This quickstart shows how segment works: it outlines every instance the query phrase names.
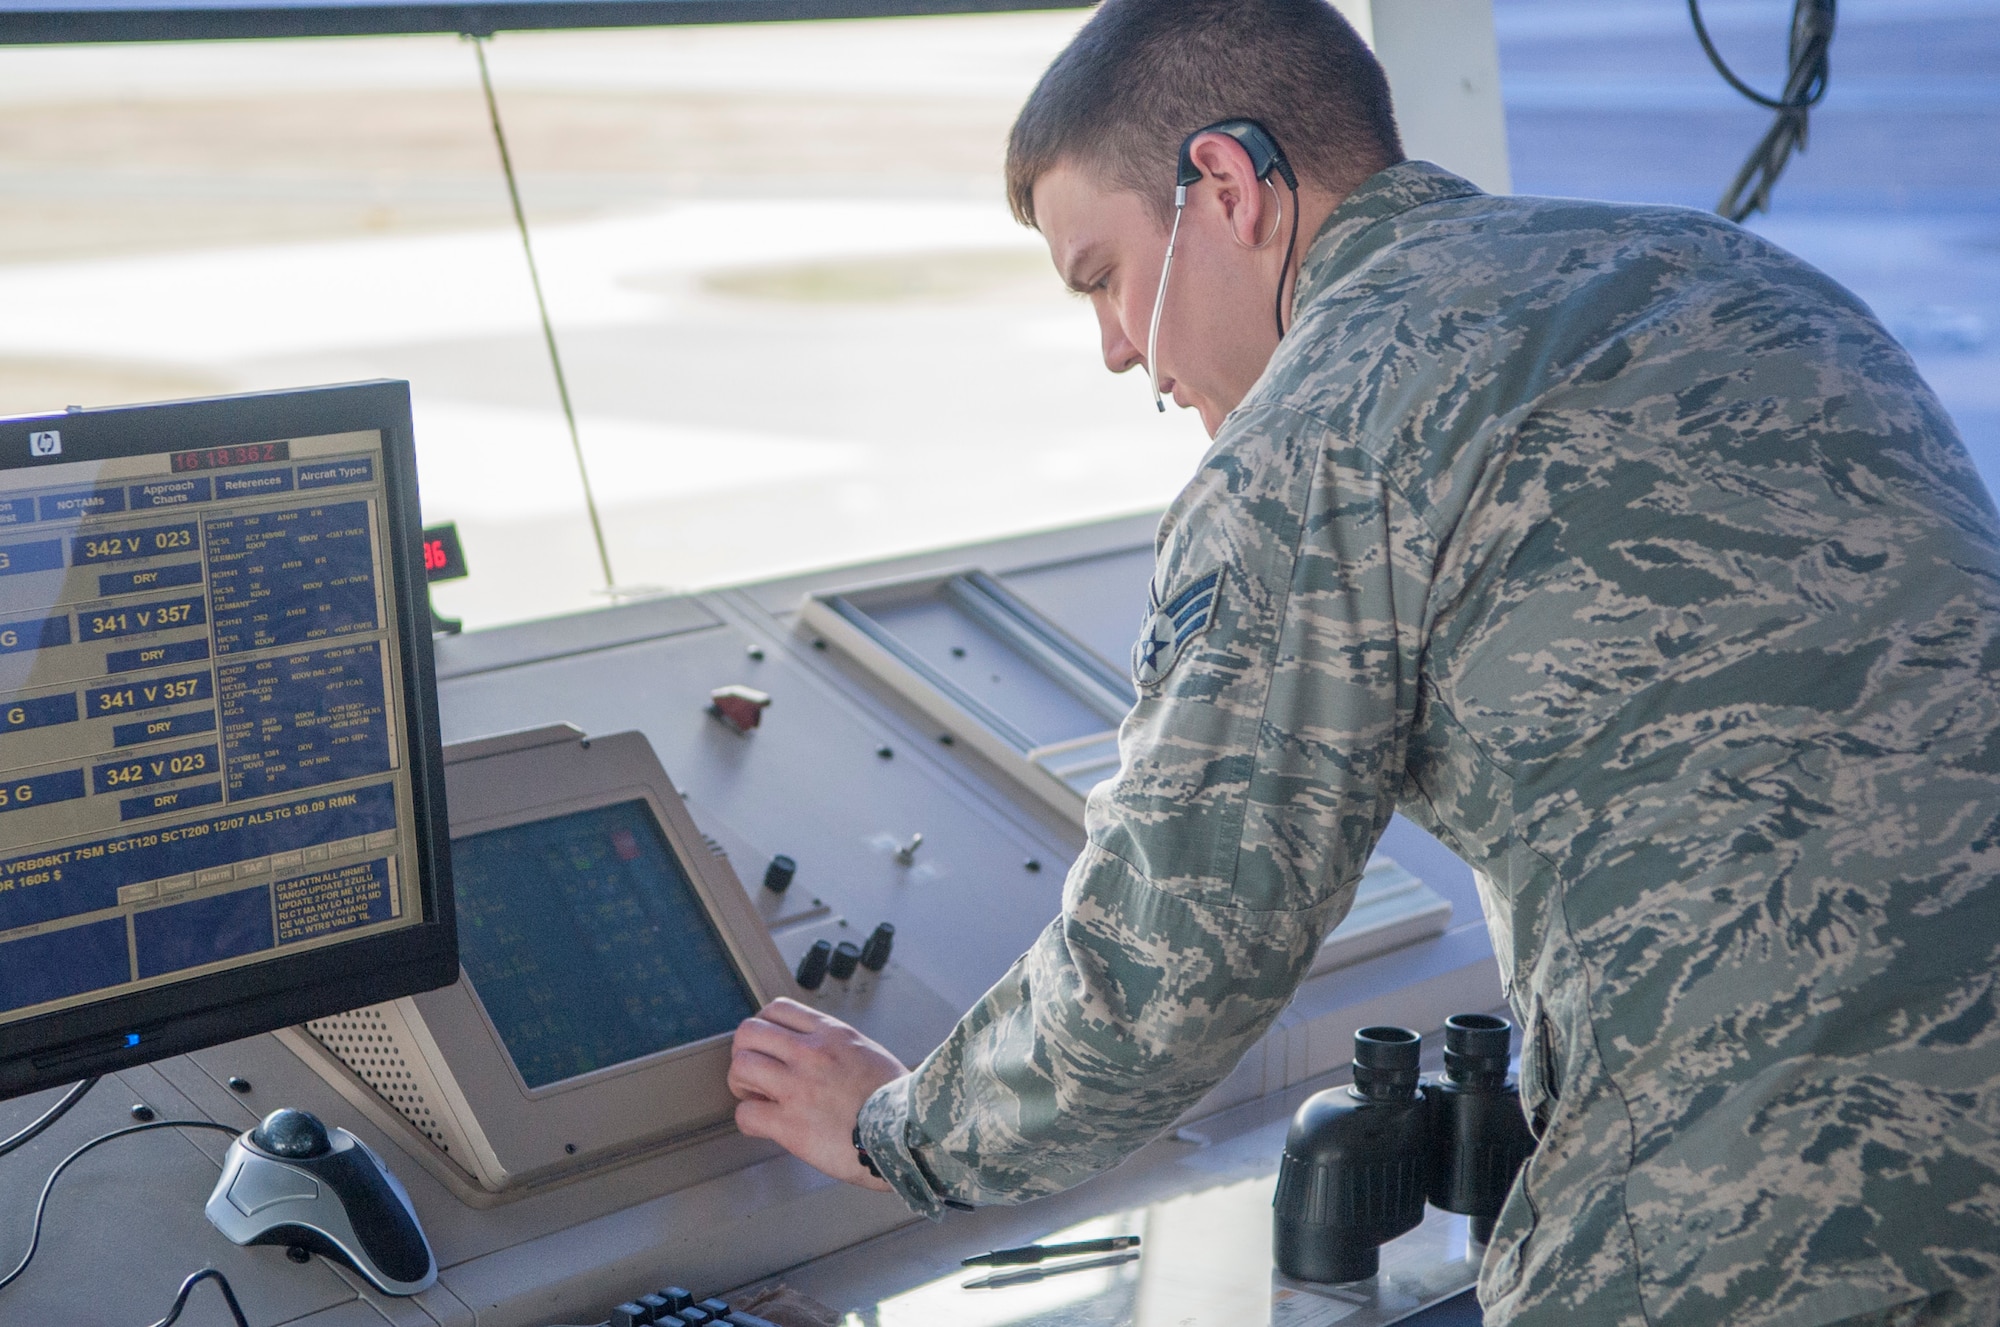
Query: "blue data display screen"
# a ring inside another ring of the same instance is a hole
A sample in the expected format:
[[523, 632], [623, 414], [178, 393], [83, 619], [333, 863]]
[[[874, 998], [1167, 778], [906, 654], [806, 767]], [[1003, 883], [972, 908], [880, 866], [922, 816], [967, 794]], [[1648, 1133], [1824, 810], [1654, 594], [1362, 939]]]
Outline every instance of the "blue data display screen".
[[412, 797], [402, 725], [400, 646], [388, 595], [381, 438], [371, 432], [254, 445], [243, 468], [190, 464], [188, 451], [0, 470], [0, 1028], [13, 1019], [422, 922], [408, 825]]
[[533, 1089], [726, 1033], [755, 1011], [757, 1006], [647, 803], [633, 801], [470, 836], [452, 844], [461, 962], [525, 1083]]

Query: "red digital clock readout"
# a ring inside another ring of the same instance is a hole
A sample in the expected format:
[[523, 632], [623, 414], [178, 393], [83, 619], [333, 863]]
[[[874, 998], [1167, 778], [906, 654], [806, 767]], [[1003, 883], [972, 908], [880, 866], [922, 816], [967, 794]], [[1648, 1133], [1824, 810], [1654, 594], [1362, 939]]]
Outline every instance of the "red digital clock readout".
[[289, 460], [289, 443], [285, 441], [204, 449], [171, 454], [171, 465], [173, 473], [229, 468], [285, 460]]
[[446, 523], [423, 528], [422, 550], [426, 579], [430, 582], [460, 579], [468, 575], [464, 554], [455, 524]]

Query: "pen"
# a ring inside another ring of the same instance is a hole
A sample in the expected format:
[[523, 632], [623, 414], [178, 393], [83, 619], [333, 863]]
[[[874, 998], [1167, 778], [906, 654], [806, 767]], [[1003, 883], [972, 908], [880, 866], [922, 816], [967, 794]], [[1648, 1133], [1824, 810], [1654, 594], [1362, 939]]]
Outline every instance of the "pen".
[[1033, 1245], [997, 1250], [963, 1259], [962, 1266], [1003, 1266], [1040, 1263], [1046, 1259], [1079, 1255], [1112, 1253], [1138, 1247], [1142, 1237], [1135, 1235], [1111, 1237], [1049, 1245]]
[[1136, 1252], [1124, 1252], [1045, 1268], [1025, 1268], [1015, 1271], [988, 1275], [965, 1283], [963, 1289], [995, 1289], [1038, 1282], [1047, 1278], [1080, 1271], [1112, 1267], [1135, 1261], [1141, 1256]]

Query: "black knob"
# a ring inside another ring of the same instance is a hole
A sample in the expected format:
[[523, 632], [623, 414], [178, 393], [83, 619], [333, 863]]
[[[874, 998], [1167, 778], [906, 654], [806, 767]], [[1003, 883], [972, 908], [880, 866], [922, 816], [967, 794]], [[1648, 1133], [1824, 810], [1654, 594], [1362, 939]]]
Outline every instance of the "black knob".
[[311, 1113], [288, 1108], [282, 1108], [270, 1113], [250, 1134], [251, 1143], [265, 1152], [278, 1157], [303, 1160], [327, 1155], [331, 1150], [330, 1138], [323, 1123]]
[[893, 924], [885, 922], [876, 927], [862, 947], [860, 957], [860, 965], [872, 972], [880, 972], [888, 963], [893, 946], [895, 931]]
[[796, 862], [787, 855], [780, 854], [773, 857], [766, 870], [763, 880], [764, 887], [775, 893], [783, 893], [789, 888], [793, 881], [796, 871]]
[[843, 941], [833, 951], [829, 964], [829, 972], [834, 978], [844, 980], [852, 977], [860, 960], [861, 952], [860, 948], [851, 942]]
[[801, 988], [809, 991], [818, 989], [826, 976], [833, 948], [829, 941], [822, 939], [814, 943], [801, 960], [795, 975], [797, 983]]

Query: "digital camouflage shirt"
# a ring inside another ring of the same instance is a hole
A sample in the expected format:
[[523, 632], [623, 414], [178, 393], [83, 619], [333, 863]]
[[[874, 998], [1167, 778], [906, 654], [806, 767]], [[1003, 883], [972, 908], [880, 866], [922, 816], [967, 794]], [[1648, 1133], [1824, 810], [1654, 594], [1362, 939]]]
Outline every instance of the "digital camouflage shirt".
[[1475, 866], [1509, 995], [1526, 1031], [1523, 1095], [1547, 1131], [1504, 1211], [1481, 1278], [1490, 1321], [1520, 1324], [1821, 1324], [1995, 1277], [2000, 1256], [2000, 521], [1948, 419], [1903, 352], [1852, 294], [1756, 236], [1698, 211], [1487, 195], [1433, 166], [1408, 162], [1375, 176], [1337, 209], [1304, 260], [1294, 327], [1160, 526], [1154, 605], [1135, 663], [1142, 697], [1121, 730], [1121, 771], [1094, 792], [1061, 915], [931, 1057], [864, 1107], [861, 1139], [912, 1206], [935, 1213], [938, 1191], [972, 1203], [1020, 1201], [1074, 1184], [1127, 1156], [1218, 1082], [1281, 1011], [1351, 894], [1391, 810], [1401, 808]]

